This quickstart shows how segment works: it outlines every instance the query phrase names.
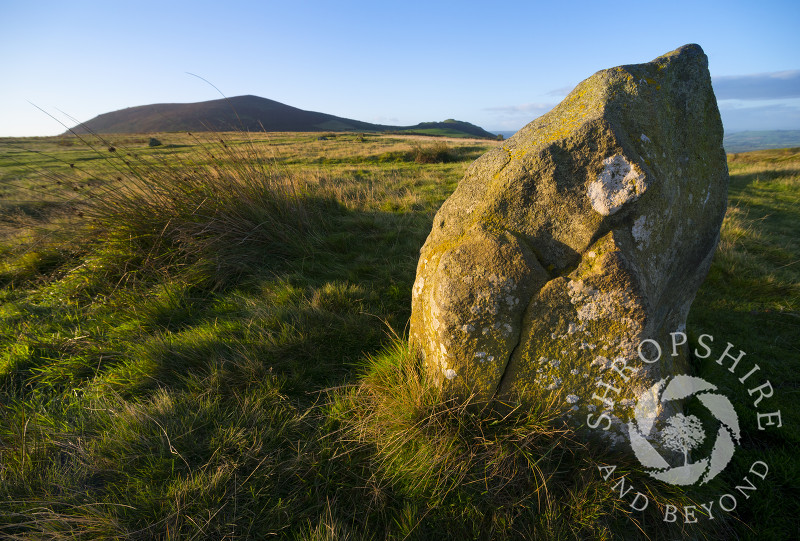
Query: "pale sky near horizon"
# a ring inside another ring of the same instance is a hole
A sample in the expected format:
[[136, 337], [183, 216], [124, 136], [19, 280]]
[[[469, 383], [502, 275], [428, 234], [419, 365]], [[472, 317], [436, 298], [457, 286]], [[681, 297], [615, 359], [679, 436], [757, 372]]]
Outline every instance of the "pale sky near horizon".
[[230, 97], [250, 93], [304, 109], [370, 122], [401, 125], [452, 118], [471, 122], [491, 131], [515, 131], [559, 102], [569, 89], [596, 71], [618, 65], [645, 62], [687, 43], [698, 43], [705, 49], [726, 132], [754, 129], [800, 129], [800, 3], [795, 0], [627, 2], [567, 1], [446, 2], [406, 0], [402, 2], [356, 1], [149, 1], [124, 2], [0, 0], [0, 57], [3, 65], [0, 88], [0, 136], [56, 135], [65, 129], [33, 104], [74, 125], [61, 111], [80, 121], [126, 107], [156, 103], [195, 102], [220, 98], [217, 90], [188, 72], [205, 78]]

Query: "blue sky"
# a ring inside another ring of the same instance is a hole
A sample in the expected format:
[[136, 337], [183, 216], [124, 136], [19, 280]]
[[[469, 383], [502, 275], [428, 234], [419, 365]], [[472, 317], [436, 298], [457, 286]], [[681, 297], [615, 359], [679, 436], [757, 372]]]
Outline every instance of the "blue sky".
[[62, 126], [35, 108], [29, 101], [60, 117], [60, 110], [81, 121], [124, 107], [154, 103], [204, 101], [221, 97], [213, 87], [186, 72], [207, 78], [227, 96], [254, 94], [302, 108], [370, 122], [404, 125], [451, 118], [472, 122], [492, 131], [518, 129], [559, 102], [571, 87], [601, 68], [648, 61], [685, 43], [699, 43], [705, 50], [727, 133], [747, 129], [800, 129], [800, 1], [787, 1], [655, 2], [596, 1], [526, 2], [348, 1], [147, 1], [125, 2], [0, 0], [0, 55], [3, 67], [0, 88], [0, 136], [51, 135], [63, 132]]

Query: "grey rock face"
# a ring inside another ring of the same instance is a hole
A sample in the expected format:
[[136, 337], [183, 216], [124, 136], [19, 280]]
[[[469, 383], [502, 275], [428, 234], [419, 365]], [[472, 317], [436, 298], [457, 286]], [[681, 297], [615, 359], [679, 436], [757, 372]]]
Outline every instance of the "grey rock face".
[[[473, 163], [457, 188], [435, 216], [433, 228], [421, 252], [412, 300], [411, 341], [423, 354], [428, 372], [450, 395], [518, 401], [542, 400], [560, 392], [583, 420], [588, 412], [606, 410], [615, 423], [624, 421], [629, 399], [667, 375], [685, 370], [685, 350], [666, 351], [658, 363], [642, 363], [636, 350], [643, 339], [655, 339], [667, 349], [671, 333], [683, 331], [691, 303], [710, 266], [727, 202], [728, 172], [722, 142], [723, 131], [705, 56], [699, 45], [687, 45], [647, 63], [602, 70], [578, 85], [561, 104]], [[598, 393], [597, 381], [624, 362], [631, 368], [605, 405], [592, 397]]]

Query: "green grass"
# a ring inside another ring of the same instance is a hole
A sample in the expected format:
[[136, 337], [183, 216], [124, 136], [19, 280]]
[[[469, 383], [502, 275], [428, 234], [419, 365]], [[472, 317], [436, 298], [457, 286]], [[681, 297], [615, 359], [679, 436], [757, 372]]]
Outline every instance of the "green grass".
[[[616, 463], [637, 486], [647, 486], [661, 499], [686, 500], [680, 492], [645, 480], [632, 463], [583, 442], [558, 423], [559, 406], [548, 403], [533, 411], [492, 412], [442, 400], [404, 343], [418, 252], [430, 229], [434, 213], [456, 185], [470, 161], [495, 143], [479, 141], [422, 142], [397, 136], [279, 134], [202, 140], [183, 134], [158, 134], [162, 147], [148, 147], [149, 137], [122, 136], [87, 150], [72, 139], [46, 138], [0, 141], [1, 216], [0, 271], [0, 536], [11, 539], [571, 539], [666, 538], [791, 538], [798, 534], [797, 399], [800, 249], [797, 236], [800, 156], [780, 151], [731, 156], [731, 201], [716, 259], [689, 317], [694, 340], [704, 331], [744, 349], [776, 386], [772, 405], [782, 410], [783, 429], [758, 432], [752, 402], [718, 364], [698, 362], [698, 374], [729, 386], [743, 425], [744, 441], [720, 486], [729, 486], [757, 458], [770, 463], [769, 486], [739, 507], [736, 520], [714, 523], [712, 528], [664, 528], [658, 506], [636, 515], [598, 474], [597, 465]], [[416, 160], [417, 151], [446, 154], [446, 159]]]
[[[730, 175], [729, 206], [722, 228], [721, 241], [709, 274], [694, 303], [687, 326], [696, 337], [703, 333], [714, 335], [714, 355], [704, 362], [696, 362], [699, 375], [716, 384], [731, 398], [743, 427], [743, 444], [734, 456], [733, 465], [724, 472], [722, 483], [739, 484], [754, 461], [761, 460], [770, 465], [769, 475], [755, 497], [738, 512], [739, 519], [754, 529], [760, 539], [790, 539], [800, 535], [797, 517], [800, 513], [800, 466], [795, 458], [800, 447], [798, 398], [800, 394], [800, 271], [800, 154], [797, 149], [760, 151], [729, 156]], [[734, 377], [729, 371], [729, 360], [722, 366], [712, 361], [722, 354], [728, 342], [746, 353]], [[748, 391], [769, 380], [775, 393], [757, 408]], [[758, 430], [756, 414], [780, 411], [783, 426]], [[761, 371], [744, 385], [737, 380], [757, 364]]]

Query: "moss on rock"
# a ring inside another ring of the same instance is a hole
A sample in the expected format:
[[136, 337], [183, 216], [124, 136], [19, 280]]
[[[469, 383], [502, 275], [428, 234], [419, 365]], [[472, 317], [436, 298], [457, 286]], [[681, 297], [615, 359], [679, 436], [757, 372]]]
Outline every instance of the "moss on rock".
[[[578, 85], [562, 103], [472, 164], [457, 188], [436, 215], [432, 230], [422, 249], [412, 303], [411, 342], [423, 352], [429, 371], [448, 393], [521, 401], [541, 400], [561, 392], [576, 413], [603, 406], [589, 400], [598, 382], [617, 360], [637, 365], [637, 345], [644, 339], [669, 340], [670, 333], [683, 330], [691, 301], [708, 270], [726, 206], [728, 174], [722, 143], [722, 126], [708, 71], [707, 59], [699, 45], [687, 45], [647, 63], [602, 70]], [[613, 408], [615, 419], [625, 420], [631, 397], [664, 376], [686, 369], [685, 353], [639, 369], [620, 389]]]

